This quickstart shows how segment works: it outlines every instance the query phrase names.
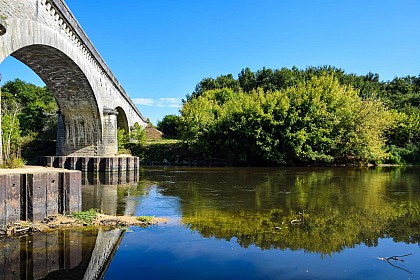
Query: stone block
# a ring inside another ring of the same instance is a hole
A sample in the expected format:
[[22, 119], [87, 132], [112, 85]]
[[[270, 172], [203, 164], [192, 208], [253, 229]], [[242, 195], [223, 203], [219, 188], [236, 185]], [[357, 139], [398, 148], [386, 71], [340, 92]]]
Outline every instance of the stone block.
[[14, 222], [20, 220], [20, 213], [21, 215], [20, 206], [21, 203], [20, 198], [20, 174], [9, 174], [5, 176], [5, 200], [4, 204], [5, 214], [5, 223]]
[[0, 225], [2, 225], [6, 223], [6, 213], [5, 209], [6, 195], [6, 175], [1, 175], [0, 178]]
[[76, 157], [64, 157], [64, 168], [70, 170], [75, 170], [76, 168]]
[[81, 192], [81, 172], [73, 171], [75, 172], [64, 172], [64, 182], [63, 186], [64, 202], [65, 207], [64, 209], [65, 213], [69, 213], [77, 211], [81, 211], [81, 199], [82, 201]]
[[58, 172], [54, 172], [52, 173], [47, 173], [46, 192], [46, 214], [47, 216], [57, 214], [59, 213], [59, 203], [60, 181], [59, 174]]
[[37, 173], [33, 174], [27, 174], [28, 200], [28, 216], [29, 220], [34, 221], [39, 221], [44, 219], [47, 215], [47, 183], [48, 179], [47, 173]]
[[121, 157], [119, 158], [118, 159], [118, 172], [123, 173], [121, 172], [125, 172], [127, 169], [127, 158], [125, 157]]

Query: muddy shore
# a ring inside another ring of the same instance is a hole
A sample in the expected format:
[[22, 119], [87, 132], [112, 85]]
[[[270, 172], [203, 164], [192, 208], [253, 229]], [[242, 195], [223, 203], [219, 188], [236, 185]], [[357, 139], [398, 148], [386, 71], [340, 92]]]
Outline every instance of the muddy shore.
[[34, 222], [22, 221], [11, 223], [0, 228], [0, 237], [6, 237], [16, 236], [38, 232], [44, 232], [56, 230], [64, 228], [72, 228], [92, 226], [97, 227], [119, 227], [138, 226], [147, 227], [147, 226], [165, 222], [166, 220], [162, 218], [129, 216], [119, 216], [107, 215], [98, 213], [94, 219], [90, 222], [88, 222], [78, 219], [71, 215], [56, 215], [50, 216], [39, 222]]

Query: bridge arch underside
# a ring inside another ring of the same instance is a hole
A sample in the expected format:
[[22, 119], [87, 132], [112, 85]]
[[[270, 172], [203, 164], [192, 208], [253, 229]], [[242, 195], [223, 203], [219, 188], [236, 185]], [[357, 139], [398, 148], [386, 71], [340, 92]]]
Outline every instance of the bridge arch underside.
[[12, 56], [25, 64], [35, 72], [45, 83], [56, 99], [59, 109], [58, 117], [57, 140], [57, 155], [96, 155], [100, 152], [102, 128], [101, 123], [101, 118], [96, 98], [91, 86], [86, 76], [76, 63], [69, 57], [58, 49], [44, 45], [30, 45], [19, 49], [11, 54]]
[[117, 112], [117, 127], [118, 129], [122, 129], [126, 131], [127, 132], [129, 132], [129, 128], [128, 121], [125, 111], [120, 107], [116, 107], [115, 109]]

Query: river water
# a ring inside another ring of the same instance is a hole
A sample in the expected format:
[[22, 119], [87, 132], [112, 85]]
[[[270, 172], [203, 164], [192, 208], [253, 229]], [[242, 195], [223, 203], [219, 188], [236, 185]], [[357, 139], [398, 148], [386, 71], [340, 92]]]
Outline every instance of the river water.
[[[146, 228], [132, 227], [121, 234], [112, 251], [112, 258], [101, 273], [105, 279], [420, 279], [420, 167], [407, 168], [336, 168], [142, 168], [139, 183], [115, 186], [107, 185], [95, 185], [83, 186], [83, 209], [95, 207], [108, 214], [147, 215], [167, 218], [167, 222]], [[66, 233], [69, 237], [76, 236], [75, 243], [80, 245], [75, 255], [79, 255], [79, 266], [67, 266], [68, 271], [81, 271], [91, 266], [90, 255], [100, 252], [92, 243], [98, 244], [99, 237], [93, 238], [91, 229], [81, 233]], [[65, 279], [66, 268], [59, 274], [47, 271], [39, 279]], [[71, 260], [70, 253], [60, 257], [64, 268], [66, 257]], [[21, 240], [19, 244], [28, 244]]]

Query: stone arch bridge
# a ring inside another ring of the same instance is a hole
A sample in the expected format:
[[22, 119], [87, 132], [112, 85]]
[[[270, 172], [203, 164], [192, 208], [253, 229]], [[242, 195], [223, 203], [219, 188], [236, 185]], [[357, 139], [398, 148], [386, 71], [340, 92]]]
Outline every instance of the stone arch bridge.
[[114, 156], [117, 152], [117, 126], [127, 130], [136, 123], [144, 127], [147, 123], [137, 108], [119, 83], [97, 51], [63, 0], [0, 0], [0, 63], [9, 56], [16, 58], [28, 66], [42, 79], [53, 94], [58, 104], [59, 110], [58, 115], [57, 156]]

